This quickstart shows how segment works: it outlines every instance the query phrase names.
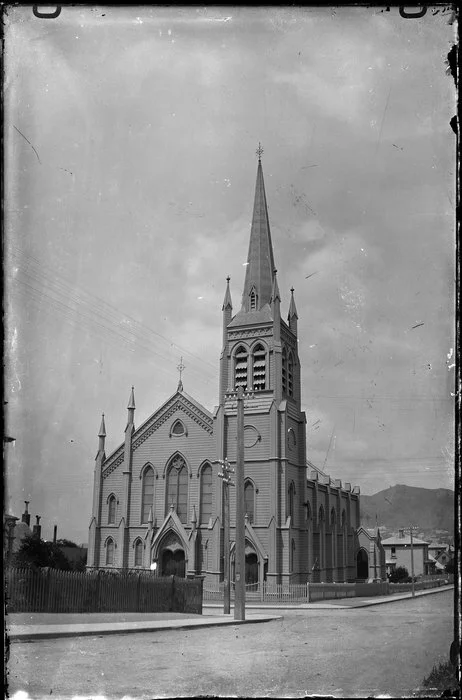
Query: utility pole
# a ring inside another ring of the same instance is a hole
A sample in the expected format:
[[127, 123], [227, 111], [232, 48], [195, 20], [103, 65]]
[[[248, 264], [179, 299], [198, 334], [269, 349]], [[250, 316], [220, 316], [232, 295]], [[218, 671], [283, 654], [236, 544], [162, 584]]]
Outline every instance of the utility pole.
[[412, 597], [415, 597], [414, 571], [414, 560], [413, 539], [413, 529], [417, 529], [411, 525], [409, 529], [410, 530], [410, 534], [411, 556], [411, 569], [412, 591]]
[[235, 593], [234, 620], [245, 620], [245, 515], [244, 511], [245, 507], [244, 500], [244, 410], [243, 387], [239, 386], [237, 390], [237, 448], [236, 471], [236, 500], [235, 553]]
[[235, 485], [231, 480], [231, 473], [235, 473], [226, 457], [225, 460], [217, 460], [222, 466], [222, 472], [217, 475], [223, 480], [223, 513], [224, 535], [224, 614], [230, 614], [230, 520], [229, 497], [229, 486]]

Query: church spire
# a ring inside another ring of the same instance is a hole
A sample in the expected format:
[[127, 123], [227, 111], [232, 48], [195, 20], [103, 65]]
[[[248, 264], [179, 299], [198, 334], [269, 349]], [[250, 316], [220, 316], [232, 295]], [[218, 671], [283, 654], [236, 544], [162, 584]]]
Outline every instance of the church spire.
[[294, 289], [292, 286], [291, 290], [291, 297], [289, 309], [288, 318], [289, 328], [297, 335], [297, 323], [298, 315], [295, 303], [294, 294]]
[[273, 282], [274, 261], [266, 199], [261, 159], [263, 151], [260, 145], [257, 150], [258, 160], [256, 186], [251, 230], [242, 303], [243, 310], [248, 311], [261, 309], [264, 305], [270, 302]]
[[104, 413], [102, 413], [102, 416], [101, 423], [98, 435], [99, 440], [98, 451], [96, 457], [97, 459], [99, 455], [104, 455], [105, 444], [106, 432]]
[[105, 426], [104, 413], [102, 413], [102, 418], [100, 427], [98, 435], [100, 437], [106, 437], [106, 430]]
[[230, 280], [230, 279], [229, 275], [226, 279], [227, 283], [224, 300], [223, 302], [222, 311], [224, 311], [228, 308], [232, 309], [232, 302], [229, 284]]
[[129, 429], [132, 431], [134, 430], [134, 416], [135, 410], [134, 387], [132, 386], [130, 395], [129, 400], [128, 407], [127, 405], [128, 414], [126, 430]]

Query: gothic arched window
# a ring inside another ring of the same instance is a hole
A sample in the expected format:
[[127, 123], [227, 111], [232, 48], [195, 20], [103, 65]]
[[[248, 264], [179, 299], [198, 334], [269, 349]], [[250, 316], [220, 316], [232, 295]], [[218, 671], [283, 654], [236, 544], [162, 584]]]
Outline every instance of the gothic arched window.
[[336, 524], [336, 513], [334, 508], [332, 508], [331, 511], [331, 527], [334, 528]]
[[187, 523], [188, 480], [188, 471], [184, 459], [177, 455], [172, 461], [167, 472], [167, 486], [166, 491], [167, 495], [166, 512], [172, 505], [182, 523]]
[[255, 490], [252, 481], [248, 479], [245, 481], [244, 490], [244, 500], [245, 512], [248, 517], [250, 523], [253, 523], [254, 519], [255, 503]]
[[109, 497], [108, 504], [108, 524], [115, 524], [116, 514], [116, 498], [113, 494]]
[[171, 429], [171, 431], [170, 435], [177, 436], [179, 436], [187, 434], [185, 428], [185, 427], [182, 421], [178, 419], [179, 420], [176, 420]]
[[106, 542], [106, 565], [109, 566], [113, 566], [114, 562], [114, 542], [112, 538], [108, 538]]
[[207, 524], [212, 515], [212, 467], [207, 463], [201, 470], [200, 479], [200, 524]]
[[137, 539], [135, 543], [134, 550], [134, 566], [137, 567], [141, 567], [142, 565], [143, 549], [143, 544], [141, 540]]
[[154, 471], [152, 467], [148, 466], [144, 470], [142, 477], [142, 487], [141, 510], [141, 523], [147, 523], [149, 518], [150, 509], [153, 507], [154, 487]]
[[266, 353], [262, 343], [255, 346], [253, 351], [252, 374], [252, 384], [254, 390], [264, 390], [266, 388]]
[[248, 354], [246, 349], [241, 345], [237, 350], [235, 354], [235, 390], [240, 386], [242, 386], [244, 390], [247, 389], [247, 376]]

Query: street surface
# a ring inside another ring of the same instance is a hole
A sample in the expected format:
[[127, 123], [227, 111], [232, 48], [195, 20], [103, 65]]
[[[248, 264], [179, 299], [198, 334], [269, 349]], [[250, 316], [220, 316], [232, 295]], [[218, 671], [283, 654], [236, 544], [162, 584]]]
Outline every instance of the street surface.
[[338, 697], [364, 697], [382, 695], [405, 697], [412, 695], [437, 662], [447, 661], [453, 634], [453, 591], [445, 591], [437, 594], [365, 608], [346, 610], [286, 610], [272, 611], [284, 615], [284, 619], [266, 623], [192, 630], [175, 630], [94, 637], [58, 639], [12, 643], [10, 647], [8, 692], [11, 698], [20, 689], [28, 694], [18, 694], [18, 698], [114, 698], [144, 698], [206, 695], [288, 697], [302, 697], [306, 694], [320, 694]]

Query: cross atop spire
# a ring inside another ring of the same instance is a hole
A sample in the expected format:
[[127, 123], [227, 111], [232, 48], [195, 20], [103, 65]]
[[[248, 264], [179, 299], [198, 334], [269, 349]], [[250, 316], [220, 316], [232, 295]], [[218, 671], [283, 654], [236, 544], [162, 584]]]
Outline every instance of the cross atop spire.
[[257, 149], [256, 152], [256, 154], [258, 157], [259, 162], [261, 162], [261, 157], [264, 152], [264, 150], [262, 147], [260, 141]]
[[183, 391], [182, 374], [182, 373], [186, 367], [183, 363], [183, 357], [180, 358], [180, 362], [177, 366], [177, 370], [179, 371], [180, 378], [179, 376], [178, 390], [177, 388], [178, 391]]

